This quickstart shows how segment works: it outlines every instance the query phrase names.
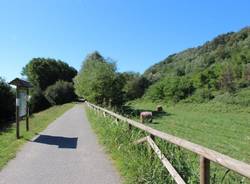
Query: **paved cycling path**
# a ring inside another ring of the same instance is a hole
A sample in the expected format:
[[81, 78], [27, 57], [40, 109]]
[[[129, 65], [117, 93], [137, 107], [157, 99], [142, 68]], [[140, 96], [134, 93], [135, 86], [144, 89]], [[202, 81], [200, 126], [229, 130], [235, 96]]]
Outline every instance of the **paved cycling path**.
[[46, 130], [42, 132], [33, 140], [24, 145], [21, 150], [17, 155], [15, 159], [11, 160], [8, 164], [0, 173], [0, 184], [85, 184], [118, 184], [122, 182], [119, 175], [100, 145], [98, 144], [97, 139], [91, 128], [86, 116], [83, 105], [76, 105], [52, 123]]

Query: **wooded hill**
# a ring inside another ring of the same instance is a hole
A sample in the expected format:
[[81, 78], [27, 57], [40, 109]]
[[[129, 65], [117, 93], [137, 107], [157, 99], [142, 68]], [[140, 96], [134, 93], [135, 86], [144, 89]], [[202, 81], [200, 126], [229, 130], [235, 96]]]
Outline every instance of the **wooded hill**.
[[199, 101], [210, 100], [216, 97], [226, 99], [230, 96], [230, 103], [237, 103], [237, 101], [242, 101], [238, 103], [249, 104], [242, 99], [231, 99], [237, 96], [245, 96], [250, 94], [248, 87], [250, 86], [250, 27], [246, 27], [238, 32], [231, 32], [224, 34], [218, 36], [211, 41], [206, 42], [204, 45], [182, 51], [182, 52], [170, 55], [165, 59], [146, 70], [143, 76], [147, 78], [152, 84], [145, 95], [146, 96], [153, 100], [172, 99], [175, 101], [179, 101], [192, 96], [189, 100]]

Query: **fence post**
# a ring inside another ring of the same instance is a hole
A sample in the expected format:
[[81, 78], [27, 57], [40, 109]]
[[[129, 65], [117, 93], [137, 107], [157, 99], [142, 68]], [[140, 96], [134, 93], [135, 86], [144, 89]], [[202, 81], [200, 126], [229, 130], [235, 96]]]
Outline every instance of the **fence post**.
[[206, 158], [202, 156], [200, 156], [200, 184], [209, 184], [210, 182], [210, 160], [209, 160]]
[[[154, 151], [148, 143], [148, 151], [150, 155], [151, 159], [151, 162], [153, 160], [154, 152]], [[149, 136], [154, 142], [155, 140], [155, 136], [151, 134]]]

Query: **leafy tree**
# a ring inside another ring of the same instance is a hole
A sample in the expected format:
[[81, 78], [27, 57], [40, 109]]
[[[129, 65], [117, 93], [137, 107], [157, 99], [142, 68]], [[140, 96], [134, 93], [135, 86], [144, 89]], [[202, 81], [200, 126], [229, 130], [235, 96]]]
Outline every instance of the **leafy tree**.
[[177, 102], [188, 97], [192, 95], [195, 90], [195, 88], [191, 79], [187, 77], [179, 77], [175, 76], [177, 77], [167, 77], [151, 86], [147, 92], [146, 96], [153, 100], [163, 100]]
[[117, 89], [116, 84], [115, 87], [112, 85], [117, 83], [116, 66], [114, 62], [109, 62], [102, 57], [98, 52], [95, 52], [89, 55], [88, 55], [84, 62], [80, 71], [76, 77], [75, 76], [74, 82], [76, 93], [79, 96], [83, 97], [92, 102], [99, 104], [105, 105], [114, 104], [115, 97], [114, 88], [117, 90], [123, 90], [121, 88]]
[[201, 88], [195, 91], [194, 95], [192, 95], [191, 100], [193, 102], [200, 102], [198, 103], [206, 102], [214, 98], [213, 94], [212, 93], [211, 89], [210, 89], [206, 87], [205, 88]]
[[176, 75], [179, 76], [184, 76], [185, 74], [185, 68], [180, 68], [182, 67], [176, 69]]
[[46, 99], [50, 102], [51, 105], [58, 105], [70, 102], [75, 100], [76, 98], [76, 94], [75, 96], [73, 84], [72, 82], [68, 82], [59, 80], [54, 84], [50, 86], [46, 89], [45, 94]]
[[34, 88], [33, 91], [30, 101], [30, 111], [33, 113], [38, 112], [45, 109], [49, 108], [51, 105], [45, 97], [43, 93], [44, 92], [40, 90], [42, 89], [36, 88]]
[[127, 101], [142, 97], [142, 96], [147, 88], [148, 88], [149, 84], [149, 82], [145, 77], [141, 76], [140, 75], [139, 73], [129, 72], [125, 72], [121, 74], [123, 77], [125, 81], [124, 87], [123, 89], [125, 93], [125, 97], [126, 101]]
[[233, 92], [235, 90], [234, 75], [232, 68], [230, 65], [226, 65], [224, 69], [221, 74], [220, 79], [221, 88], [224, 89], [229, 92]]
[[55, 83], [56, 81], [61, 80], [72, 82], [72, 79], [76, 76], [77, 72], [74, 68], [65, 63], [60, 60], [58, 60], [47, 58], [34, 58], [23, 68], [22, 75], [23, 75], [27, 76], [29, 81], [37, 88], [41, 89], [42, 91], [46, 90], [47, 87]]
[[184, 77], [172, 77], [164, 80], [164, 82], [166, 85], [164, 87], [164, 95], [166, 98], [167, 99], [174, 100], [172, 101], [177, 102], [181, 100], [186, 98], [187, 97], [192, 95], [195, 89], [193, 83], [190, 78]]
[[163, 100], [165, 98], [164, 91], [164, 82], [162, 81], [158, 81], [158, 82], [152, 85], [147, 89], [146, 94], [145, 93], [146, 98], [148, 98], [154, 101], [161, 100]]
[[4, 124], [6, 124], [6, 122], [15, 116], [15, 94], [9, 85], [0, 77], [0, 127]]
[[126, 99], [125, 98], [125, 93], [122, 89], [124, 88], [125, 82], [124, 78], [121, 74], [117, 73], [115, 77], [112, 84], [111, 89], [112, 89], [111, 92], [111, 99], [109, 105], [111, 107], [116, 108], [120, 108], [124, 103]]
[[245, 67], [243, 75], [243, 78], [250, 83], [250, 64], [247, 64]]

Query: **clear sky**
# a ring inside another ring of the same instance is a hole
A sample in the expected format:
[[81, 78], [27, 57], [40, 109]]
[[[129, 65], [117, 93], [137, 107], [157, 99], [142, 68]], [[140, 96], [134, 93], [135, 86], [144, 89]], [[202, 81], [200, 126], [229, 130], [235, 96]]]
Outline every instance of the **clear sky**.
[[97, 50], [105, 57], [109, 57], [117, 61], [117, 66], [119, 71], [136, 71], [141, 73], [151, 65], [164, 59], [169, 55], [187, 48], [194, 47], [204, 43], [219, 34], [231, 31], [237, 31], [246, 26], [250, 26], [250, 0], [207, 0], [206, 2], [201, 0], [0, 0], [0, 76], [4, 77], [7, 81], [19, 76], [23, 66], [29, 62], [33, 57], [49, 57], [62, 60], [79, 70], [82, 63], [87, 54]]

